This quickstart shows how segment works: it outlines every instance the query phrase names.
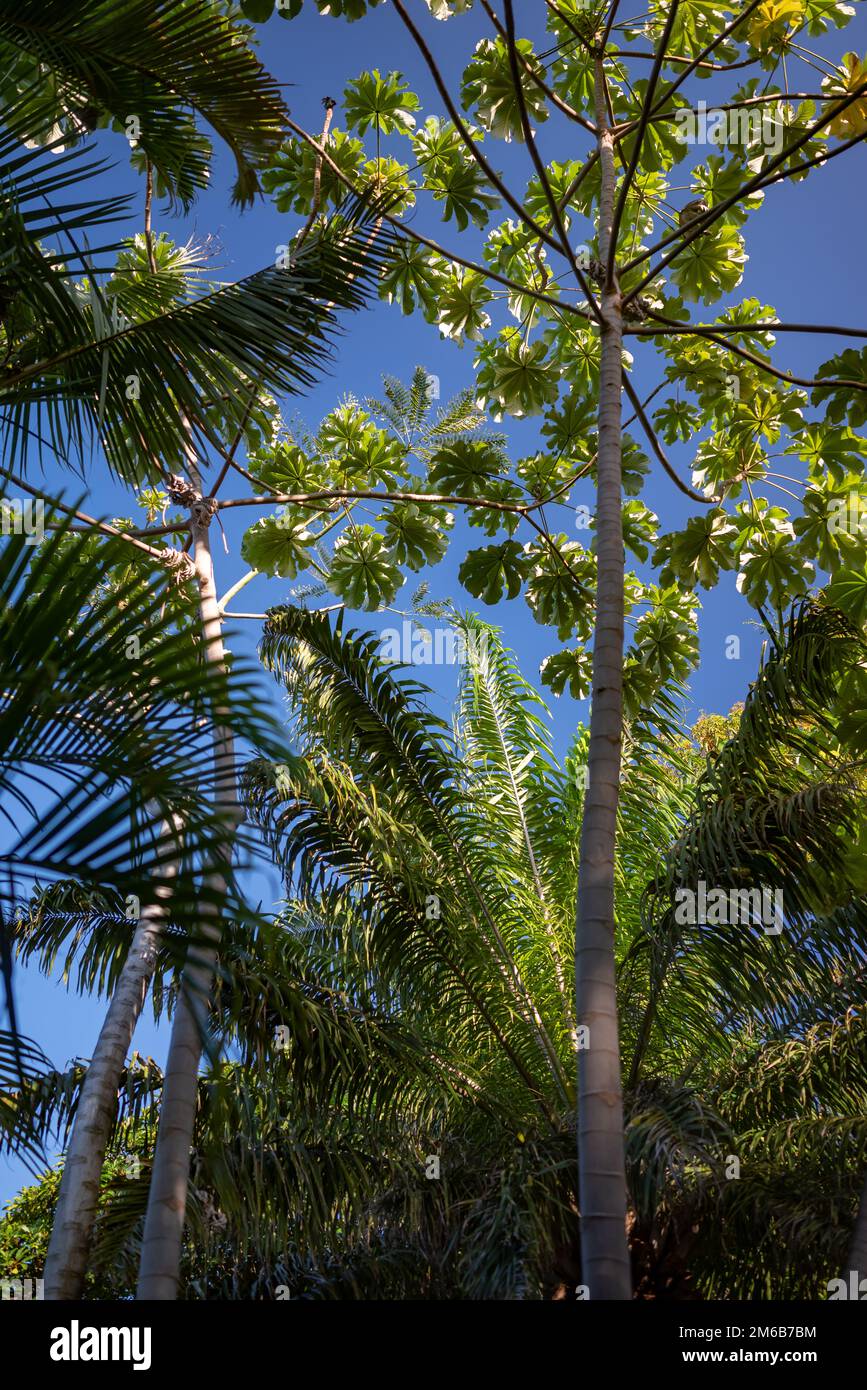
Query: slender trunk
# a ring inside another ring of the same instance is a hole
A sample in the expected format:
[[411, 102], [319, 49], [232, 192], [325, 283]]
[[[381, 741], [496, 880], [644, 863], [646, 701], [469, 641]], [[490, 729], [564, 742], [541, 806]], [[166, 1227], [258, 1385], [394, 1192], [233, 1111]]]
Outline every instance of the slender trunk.
[[[217, 907], [210, 901], [202, 907], [201, 924], [205, 946], [191, 946], [183, 973], [171, 1032], [143, 1238], [137, 1295], [140, 1300], [174, 1300], [178, 1294], [181, 1252], [197, 1099], [199, 1065], [221, 931]], [[227, 670], [209, 533], [212, 512], [206, 502], [193, 502], [191, 516], [194, 556], [200, 595], [199, 603], [205, 656], [210, 665]], [[235, 783], [234, 739], [228, 728], [220, 723], [220, 710], [215, 711], [214, 744], [216, 803], [236, 823], [240, 816]], [[218, 895], [225, 891], [230, 848], [225, 850], [207, 880], [208, 887]], [[197, 486], [197, 471], [190, 465]]]
[[[158, 902], [143, 909], [83, 1082], [60, 1185], [59, 1196], [46, 1258], [44, 1297], [49, 1300], [79, 1299], [82, 1295], [88, 1255], [98, 1204], [102, 1166], [117, 1111], [118, 1084], [154, 968], [158, 938], [166, 917], [166, 903], [171, 891], [167, 883], [155, 891]], [[163, 873], [169, 881], [177, 875], [177, 862], [167, 864]]]
[[849, 1250], [847, 1270], [842, 1275], [848, 1281], [849, 1272], [855, 1270], [859, 1282], [867, 1277], [867, 1178], [862, 1191], [859, 1208]]
[[[621, 301], [615, 273], [614, 284], [605, 285], [600, 304], [602, 309], [597, 498], [597, 602], [594, 640], [588, 781], [581, 835], [575, 969], [577, 1024], [587, 1028], [587, 1048], [578, 1051], [578, 1146], [583, 1280], [592, 1299], [629, 1299], [632, 1291], [626, 1231], [626, 1190], [614, 946], [614, 859], [622, 738], [622, 673], [624, 618], [624, 561], [621, 507], [621, 386], [622, 330]], [[599, 234], [600, 262], [607, 265], [614, 208], [616, 174], [605, 100], [603, 62], [596, 60], [595, 94], [602, 182]]]

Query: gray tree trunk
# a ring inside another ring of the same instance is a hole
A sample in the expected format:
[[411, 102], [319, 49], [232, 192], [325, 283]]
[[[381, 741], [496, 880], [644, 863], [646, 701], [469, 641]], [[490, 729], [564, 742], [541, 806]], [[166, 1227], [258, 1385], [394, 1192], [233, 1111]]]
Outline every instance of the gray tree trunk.
[[[117, 1110], [117, 1095], [119, 1080], [154, 969], [158, 937], [165, 924], [170, 887], [166, 884], [156, 891], [157, 904], [144, 906], [84, 1079], [61, 1180], [59, 1196], [46, 1258], [44, 1297], [49, 1300], [79, 1299], [82, 1295], [88, 1255], [98, 1203], [102, 1165]], [[169, 881], [177, 875], [177, 863], [165, 865], [165, 876]]]
[[[137, 1294], [139, 1300], [174, 1300], [178, 1294], [183, 1233], [198, 1090], [198, 1071], [221, 930], [218, 911], [208, 903], [201, 912], [201, 935], [205, 944], [190, 947], [174, 1016], [165, 1074], [157, 1137], [143, 1237]], [[194, 504], [191, 511], [193, 550], [200, 595], [199, 604], [206, 661], [226, 671], [226, 663], [210, 540], [210, 515], [206, 505]], [[219, 723], [219, 711], [215, 711], [214, 743], [216, 803], [236, 824], [241, 815], [236, 792], [234, 740], [230, 730]], [[208, 879], [208, 886], [220, 893], [226, 888], [226, 852]], [[190, 466], [197, 485], [197, 471]]]
[[850, 1245], [847, 1270], [843, 1272], [843, 1277], [848, 1281], [849, 1272], [855, 1270], [859, 1281], [867, 1277], [867, 1179], [865, 1179], [860, 1201], [859, 1209]]
[[[632, 1291], [627, 1237], [623, 1115], [614, 954], [614, 861], [622, 737], [622, 673], [624, 621], [624, 560], [621, 506], [621, 407], [622, 333], [621, 298], [616, 282], [605, 286], [600, 305], [602, 311], [596, 528], [597, 536], [597, 600], [593, 654], [588, 786], [585, 796], [581, 838], [575, 968], [577, 1024], [588, 1029], [587, 1046], [578, 1053], [578, 1145], [581, 1222], [582, 1277], [592, 1299], [629, 1299]], [[601, 264], [607, 265], [613, 220], [616, 181], [613, 144], [608, 123], [601, 59], [596, 62], [596, 109], [602, 182], [600, 204], [599, 249]]]

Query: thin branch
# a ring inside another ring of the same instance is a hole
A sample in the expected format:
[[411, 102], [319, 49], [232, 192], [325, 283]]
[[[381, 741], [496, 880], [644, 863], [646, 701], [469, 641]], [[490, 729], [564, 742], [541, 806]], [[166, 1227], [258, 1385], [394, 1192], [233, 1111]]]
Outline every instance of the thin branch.
[[[606, 274], [606, 287], [611, 287], [614, 277], [618, 234], [632, 182], [640, 159], [642, 143], [652, 109], [652, 102], [664, 60], [667, 47], [679, 8], [679, 0], [672, 0], [664, 29], [643, 101], [632, 155], [621, 185], [610, 234]], [[617, 0], [613, 1], [612, 16], [616, 13]]]
[[754, 332], [784, 332], [833, 335], [863, 339], [867, 337], [867, 331], [843, 326], [792, 323], [758, 322], [740, 325], [726, 324], [682, 324], [667, 320], [664, 325], [624, 325], [624, 332], [638, 336], [647, 335], [662, 335], [695, 334], [701, 336], [710, 331], [720, 335], [731, 334], [748, 336]]
[[[664, 247], [679, 239], [681, 244], [659, 262], [629, 293], [624, 300], [624, 305], [628, 303], [697, 237], [701, 235], [731, 207], [764, 185], [769, 171], [778, 168], [788, 160], [793, 152], [807, 143], [822, 129], [867, 92], [867, 82], [862, 82], [856, 90], [830, 109], [787, 149], [771, 160], [766, 170], [756, 175], [734, 193], [705, 213], [691, 220], [685, 228], [680, 228], [664, 238], [653, 247], [637, 256], [624, 267], [624, 273], [651, 257]], [[790, 177], [793, 171], [789, 169], [783, 176]]]
[[[548, 85], [525, 56], [516, 50], [516, 56], [530, 79], [545, 95], [554, 106], [570, 119], [581, 126], [591, 134], [595, 136], [595, 129], [592, 123], [559, 97], [557, 93]], [[507, 31], [488, 0], [481, 0], [482, 5], [500, 36], [508, 41]]]
[[409, 16], [401, 0], [392, 0], [394, 7], [416, 44], [426, 63], [451, 119], [464, 144], [491, 184], [522, 222], [526, 225], [554, 251], [560, 252], [561, 248], [556, 240], [529, 215], [521, 202], [513, 194], [489, 163], [470, 134], [452, 98], [447, 85], [429, 48], [420, 32]]
[[[818, 387], [845, 388], [867, 391], [867, 382], [852, 379], [824, 378], [804, 379], [776, 368], [757, 355], [717, 335], [713, 330], [705, 329], [696, 335], [712, 341], [725, 350], [748, 361], [760, 369], [788, 384], [813, 389]], [[653, 317], [663, 317], [654, 314]]]
[[218, 510], [242, 506], [301, 505], [329, 500], [348, 501], [353, 500], [400, 501], [481, 507], [510, 513], [525, 514], [530, 508], [530, 504], [517, 504], [465, 496], [402, 491], [388, 491], [337, 489], [323, 489], [315, 491], [291, 494], [281, 493], [277, 494], [225, 499], [217, 503]]
[[[587, 315], [580, 307], [565, 303], [532, 287], [522, 285], [480, 263], [447, 249], [387, 212], [382, 214], [384, 220], [404, 237], [427, 247], [448, 261], [479, 274], [511, 291], [573, 314], [587, 321]], [[338, 179], [348, 190], [357, 195], [361, 192], [324, 150], [324, 160]], [[320, 149], [315, 138], [289, 118], [286, 123], [290, 130], [316, 150]]]
[[636, 415], [657, 458], [678, 489], [688, 497], [705, 505], [713, 505], [719, 503], [722, 499], [718, 497], [708, 497], [699, 493], [683, 482], [678, 476], [664, 452], [654, 429], [646, 415], [642, 405], [627, 375], [623, 373], [624, 389], [632, 404]]
[[135, 549], [162, 565], [170, 562], [169, 557], [178, 553], [170, 549], [159, 549], [150, 546], [130, 534], [92, 517], [87, 514], [65, 504], [46, 493], [36, 488], [5, 469], [3, 476], [32, 496], [47, 503], [50, 507], [71, 516], [84, 523], [89, 529], [98, 531], [112, 538], [119, 538]]
[[513, 82], [526, 144], [537, 173], [565, 254], [595, 317], [601, 323], [602, 313], [593, 293], [579, 266], [571, 246], [565, 225], [560, 210], [549, 181], [546, 167], [536, 147], [519, 73], [513, 5], [511, 0], [504, 0], [504, 11], [506, 19], [507, 45]]

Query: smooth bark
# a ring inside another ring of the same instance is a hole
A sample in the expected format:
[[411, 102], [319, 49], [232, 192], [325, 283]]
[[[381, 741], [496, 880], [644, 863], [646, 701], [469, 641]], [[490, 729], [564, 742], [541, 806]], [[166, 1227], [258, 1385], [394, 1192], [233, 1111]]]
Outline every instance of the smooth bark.
[[[588, 1029], [587, 1046], [578, 1052], [578, 1147], [581, 1220], [582, 1278], [591, 1299], [630, 1299], [631, 1293], [630, 1263], [626, 1233], [626, 1193], [622, 1099], [614, 953], [614, 860], [622, 739], [622, 674], [624, 619], [624, 561], [621, 506], [621, 415], [622, 329], [621, 299], [615, 270], [612, 283], [605, 285], [600, 303], [602, 311], [597, 478], [597, 600], [594, 639], [588, 776], [581, 835], [575, 968], [577, 1024]], [[608, 127], [602, 60], [596, 60], [596, 105], [602, 185], [600, 202], [599, 257], [603, 267], [608, 264], [616, 184], [613, 141]]]
[[848, 1281], [849, 1272], [855, 1271], [859, 1281], [867, 1277], [867, 1177], [862, 1190], [859, 1208], [849, 1250], [847, 1270], [843, 1272], [843, 1277]]
[[[143, 1300], [172, 1300], [177, 1298], [183, 1233], [198, 1090], [198, 1072], [220, 937], [219, 913], [210, 900], [201, 913], [201, 943], [191, 945], [183, 974], [172, 1026], [142, 1245], [137, 1298]], [[199, 590], [199, 603], [205, 656], [210, 666], [227, 670], [209, 533], [213, 510], [206, 501], [191, 505], [193, 552]], [[230, 730], [220, 722], [220, 711], [215, 711], [214, 747], [216, 804], [236, 824], [240, 817], [236, 788], [234, 740]], [[206, 881], [214, 896], [226, 891], [228, 860], [232, 850], [226, 848]], [[190, 468], [198, 486], [198, 473]]]
[[[165, 924], [170, 887], [168, 882], [155, 891], [156, 903], [143, 908], [116, 988], [103, 1023], [91, 1060], [84, 1077], [72, 1132], [65, 1160], [58, 1201], [46, 1258], [44, 1295], [47, 1300], [79, 1299], [83, 1292], [87, 1261], [97, 1210], [102, 1166], [117, 1111], [117, 1096], [119, 1081], [155, 965], [158, 937]], [[167, 864], [163, 871], [167, 881], [177, 876], [177, 863]]]

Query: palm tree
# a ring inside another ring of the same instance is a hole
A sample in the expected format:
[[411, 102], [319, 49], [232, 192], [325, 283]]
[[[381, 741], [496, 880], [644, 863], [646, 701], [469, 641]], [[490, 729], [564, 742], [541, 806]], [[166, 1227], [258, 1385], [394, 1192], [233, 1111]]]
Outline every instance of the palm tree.
[[[541, 703], [491, 628], [462, 619], [467, 655], [454, 729], [431, 716], [424, 690], [379, 661], [373, 640], [332, 630], [324, 616], [286, 608], [271, 615], [263, 655], [293, 693], [295, 752], [251, 764], [244, 779], [251, 811], [285, 868], [290, 899], [278, 923], [232, 929], [224, 945], [214, 1024], [239, 1054], [199, 1079], [184, 1271], [190, 1297], [267, 1297], [279, 1283], [306, 1297], [570, 1297], [587, 1282], [580, 1262], [572, 1112], [544, 1039], [568, 1068], [576, 1023], [553, 961], [567, 951], [586, 774], [586, 731], [561, 768], [552, 757]], [[617, 860], [618, 990], [624, 1033], [627, 1165], [633, 1288], [637, 1296], [816, 1297], [842, 1262], [867, 1156], [863, 1014], [865, 918], [849, 830], [864, 790], [850, 748], [840, 761], [833, 705], [842, 683], [859, 677], [860, 639], [830, 610], [810, 604], [793, 614], [786, 645], [772, 649], [740, 717], [699, 722], [697, 749], [660, 708], [657, 727], [631, 726]], [[710, 930], [676, 924], [670, 898], [701, 871], [711, 883], [783, 882], [786, 928], [778, 937], [750, 925]], [[95, 1267], [130, 1286], [149, 1179], [143, 1174], [114, 1181], [96, 1231]], [[114, 1152], [147, 1151], [162, 1088], [154, 1067], [132, 1064], [124, 1084]], [[67, 1118], [78, 1080], [64, 1074], [34, 1082], [32, 1111]], [[80, 966], [88, 981], [99, 973], [94, 956]]]
[[[310, 382], [326, 354], [338, 310], [360, 307], [376, 267], [378, 222], [374, 209], [357, 203], [295, 246], [292, 255], [234, 285], [216, 287], [181, 281], [170, 295], [155, 256], [149, 212], [153, 186], [187, 206], [208, 178], [210, 146], [196, 122], [207, 124], [232, 151], [237, 168], [234, 198], [249, 204], [257, 188], [255, 162], [278, 145], [286, 112], [277, 87], [250, 50], [247, 32], [208, 0], [49, 5], [0, 6], [0, 44], [7, 60], [0, 100], [3, 249], [0, 253], [3, 365], [0, 375], [0, 429], [5, 445], [5, 477], [14, 488], [42, 500], [45, 495], [14, 473], [34, 439], [65, 463], [85, 455], [88, 440], [96, 435], [113, 470], [128, 483], [165, 485], [188, 505], [196, 541], [194, 562], [175, 548], [122, 536], [132, 562], [163, 567], [199, 584], [203, 656], [218, 670], [222, 662], [206, 536], [212, 510], [195, 476], [195, 448], [205, 443], [220, 445], [225, 431], [242, 433], [262, 391], [294, 391]], [[82, 135], [99, 124], [125, 131], [147, 173], [145, 271], [105, 263], [123, 248], [106, 244], [92, 254], [84, 240], [122, 212], [123, 199], [58, 204], [56, 195], [100, 171], [80, 146]], [[85, 1226], [94, 1208], [78, 1192], [74, 1174], [87, 1171], [91, 1199], [96, 1199], [94, 1177], [109, 1121], [98, 1098], [122, 1065], [161, 913], [156, 899], [154, 921], [145, 920], [96, 1055], [92, 1097], [86, 1096], [61, 1210], [82, 1213]], [[231, 721], [223, 703], [211, 707], [213, 753], [220, 772], [210, 783], [221, 822], [233, 816]], [[49, 1288], [80, 1288], [86, 1232], [76, 1217], [67, 1242], [59, 1233]], [[230, 879], [230, 844], [214, 840], [211, 873], [205, 875], [201, 917], [212, 918]], [[188, 1037], [178, 1084], [194, 1092], [198, 1052]], [[182, 1001], [176, 1016], [179, 1038], [188, 1005]], [[196, 981], [192, 959], [187, 984], [204, 988], [206, 976]], [[97, 532], [114, 530], [77, 514]], [[91, 1099], [103, 1118], [94, 1127]], [[186, 460], [193, 478], [176, 474]]]
[[[203, 901], [244, 912], [232, 874], [220, 894], [198, 883], [198, 863], [231, 842], [234, 829], [215, 803], [208, 721], [213, 701], [230, 705], [232, 728], [256, 745], [268, 740], [269, 723], [252, 691], [252, 671], [242, 664], [231, 680], [202, 664], [200, 647], [176, 622], [188, 601], [162, 577], [129, 565], [128, 550], [119, 538], [98, 542], [71, 531], [63, 519], [35, 552], [21, 535], [5, 539], [0, 556], [0, 627], [2, 634], [0, 777], [12, 837], [2, 857], [3, 963], [11, 1021], [10, 1056], [18, 1049], [12, 990], [12, 938], [22, 933], [8, 928], [36, 887], [36, 924], [50, 922], [74, 900], [86, 940], [108, 936], [113, 950], [128, 954], [81, 1095], [61, 1196], [56, 1233], [65, 1263], [82, 1276], [99, 1172], [114, 1112], [117, 1081], [146, 990], [155, 935], [169, 916], [174, 931], [196, 935]], [[25, 1122], [14, 1142], [31, 1151], [39, 1138]]]
[[[844, 682], [858, 679], [863, 643], [842, 618], [820, 604], [805, 604], [792, 615], [786, 643], [771, 650], [736, 729], [702, 774], [661, 710], [656, 729], [630, 729], [630, 767], [623, 787], [616, 889], [619, 1001], [624, 1030], [631, 1248], [636, 1292], [697, 1290], [753, 1297], [789, 1291], [817, 1296], [816, 1268], [834, 1271], [849, 1225], [834, 1210], [854, 1211], [865, 1153], [863, 990], [865, 950], [864, 872], [849, 846], [857, 818], [857, 734], [842, 748], [831, 707]], [[355, 1117], [373, 1115], [383, 1095], [399, 1094], [404, 1134], [428, 1138], [431, 1154], [456, 1165], [456, 1188], [437, 1213], [458, 1249], [471, 1237], [455, 1234], [453, 1209], [473, 1212], [488, 1235], [473, 1296], [513, 1296], [564, 1266], [577, 1279], [577, 1202], [570, 1171], [567, 1067], [576, 1023], [555, 962], [567, 946], [576, 864], [571, 850], [583, 810], [585, 736], [564, 771], [553, 763], [535, 697], [489, 630], [469, 619], [464, 636], [485, 634], [487, 651], [470, 641], [454, 737], [422, 708], [419, 690], [381, 668], [368, 641], [335, 633], [316, 615], [276, 609], [267, 628], [262, 652], [297, 700], [302, 757], [277, 770], [260, 767], [249, 774], [253, 814], [279, 854], [299, 900], [286, 924], [323, 982], [336, 983], [364, 1013], [389, 1001], [396, 1020], [418, 1035], [420, 1052], [440, 1077], [437, 1099], [429, 1076], [383, 1079], [380, 1059], [370, 1068], [370, 1111], [358, 1075], [343, 1094]], [[737, 889], [760, 882], [785, 894], [785, 935], [769, 935], [760, 921], [714, 930], [678, 926], [672, 892], [697, 878]], [[486, 1203], [468, 1196], [460, 1157], [472, 1152], [471, 1170], [490, 1174], [498, 1120], [503, 1138]], [[533, 1175], [533, 1195], [516, 1200], [514, 1172]], [[813, 1100], [805, 1115], [791, 1084], [796, 1075]], [[419, 1148], [414, 1173], [395, 1183], [419, 1193]], [[384, 1195], [367, 1206], [367, 1220], [382, 1222]], [[399, 1206], [394, 1229], [407, 1229], [413, 1217]], [[793, 1245], [804, 1253], [790, 1270]]]

